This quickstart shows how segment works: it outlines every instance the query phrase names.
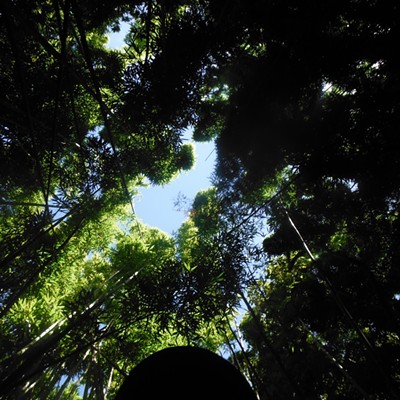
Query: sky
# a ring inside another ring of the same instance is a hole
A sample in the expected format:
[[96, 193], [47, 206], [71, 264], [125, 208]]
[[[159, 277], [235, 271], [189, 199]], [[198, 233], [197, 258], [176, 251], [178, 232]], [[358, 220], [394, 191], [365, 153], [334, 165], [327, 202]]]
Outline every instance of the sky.
[[163, 186], [152, 186], [148, 188], [139, 189], [140, 193], [134, 199], [135, 210], [138, 218], [144, 223], [148, 225], [157, 227], [166, 232], [171, 234], [178, 229], [186, 217], [184, 210], [179, 211], [174, 204], [178, 198], [184, 196], [190, 200], [189, 207], [198, 191], [211, 187], [210, 178], [214, 169], [215, 157], [214, 143], [195, 143], [196, 164], [190, 171], [184, 171], [169, 183]]
[[[196, 161], [194, 167], [189, 171], [184, 171], [181, 173], [168, 184], [161, 186], [152, 186], [145, 188], [139, 188], [139, 194], [134, 197], [134, 205], [136, 214], [139, 220], [143, 223], [150, 226], [156, 227], [170, 234], [177, 231], [179, 227], [186, 218], [184, 210], [179, 211], [175, 205], [179, 197], [183, 197], [189, 199], [189, 206], [198, 191], [205, 189], [211, 186], [210, 179], [213, 172], [216, 159], [216, 154], [214, 141], [207, 143], [194, 143]], [[129, 24], [122, 22], [120, 25], [120, 32], [110, 33], [109, 38], [108, 47], [121, 49], [124, 45], [124, 38], [129, 28]], [[188, 130], [183, 138], [184, 143], [191, 143], [191, 132]]]

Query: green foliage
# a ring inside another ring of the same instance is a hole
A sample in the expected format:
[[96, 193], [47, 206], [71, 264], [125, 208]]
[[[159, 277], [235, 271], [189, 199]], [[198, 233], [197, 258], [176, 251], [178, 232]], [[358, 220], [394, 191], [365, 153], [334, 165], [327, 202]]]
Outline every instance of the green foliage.
[[187, 145], [183, 145], [177, 157], [177, 159], [176, 163], [178, 168], [184, 170], [190, 170], [194, 165], [195, 160], [194, 155], [194, 146], [190, 144], [185, 144]]
[[[248, 375], [261, 398], [399, 398], [399, 361], [399, 170], [398, 143], [399, 87], [397, 55], [399, 7], [394, 1], [262, 2], [173, 1], [131, 2], [120, 0], [94, 2], [73, 0], [33, 2], [5, 1], [0, 12], [0, 87], [2, 95], [0, 115], [0, 250], [0, 396], [8, 398], [78, 398], [77, 386], [85, 384], [85, 398], [113, 396], [126, 373], [146, 356], [164, 346], [189, 343], [216, 349], [225, 341], [235, 360]], [[182, 144], [182, 131], [192, 125], [196, 141], [216, 139], [218, 158], [213, 187], [195, 196], [188, 218], [174, 238], [138, 223], [133, 213], [132, 196], [144, 180], [163, 185], [194, 164], [194, 147]], [[124, 51], [106, 49], [107, 32], [117, 30], [121, 20], [131, 23]], [[239, 304], [246, 306], [241, 325], [236, 327], [231, 316]]]
[[[129, 206], [130, 197], [145, 176], [153, 182], [166, 183], [182, 170], [190, 169], [194, 162], [193, 148], [180, 142], [181, 128], [162, 126], [155, 120], [131, 124], [129, 104], [124, 104], [127, 66], [139, 63], [156, 51], [153, 45], [148, 49], [149, 37], [146, 32], [147, 9], [121, 1], [104, 4], [73, 2], [9, 3], [2, 5], [0, 37], [1, 87], [4, 99], [0, 116], [0, 164], [3, 172], [0, 181], [0, 226], [2, 271], [0, 299], [1, 311], [1, 394], [11, 396], [68, 398], [77, 397], [78, 382], [84, 383], [92, 395], [106, 389], [112, 363], [118, 366], [110, 391], [115, 390], [121, 381], [121, 372], [129, 370], [140, 357], [127, 364], [129, 353], [115, 352], [119, 343], [143, 342], [141, 353], [149, 355], [162, 326], [175, 331], [172, 315], [179, 304], [173, 304], [173, 294], [180, 289], [181, 268], [175, 260], [174, 240], [159, 232], [138, 226]], [[137, 55], [106, 49], [106, 33], [110, 26], [116, 26], [121, 15], [132, 21], [132, 37], [142, 28], [145, 37], [132, 39], [133, 49], [142, 47], [142, 54]], [[146, 325], [139, 325], [130, 335], [126, 326], [144, 319], [155, 327], [147, 341], [143, 340]], [[161, 30], [161, 6], [156, 6], [150, 36]], [[69, 383], [52, 390], [63, 376]], [[104, 360], [97, 345], [104, 346]], [[134, 298], [138, 300], [137, 304], [128, 301]]]
[[220, 219], [221, 208], [217, 194], [216, 188], [211, 188], [197, 193], [192, 206], [191, 217], [196, 227], [198, 228], [201, 235], [216, 233], [217, 232]]

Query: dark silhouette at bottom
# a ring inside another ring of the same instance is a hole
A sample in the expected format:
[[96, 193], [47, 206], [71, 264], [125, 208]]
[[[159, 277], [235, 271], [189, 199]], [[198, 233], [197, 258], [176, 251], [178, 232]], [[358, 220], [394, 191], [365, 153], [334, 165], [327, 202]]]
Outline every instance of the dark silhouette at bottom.
[[168, 399], [180, 400], [199, 399], [209, 400], [214, 399], [241, 400], [256, 400], [256, 397], [247, 381], [235, 367], [223, 358], [207, 350], [194, 347], [172, 347], [160, 351], [150, 356], [135, 367], [119, 389], [116, 400], [124, 400], [133, 399], [137, 400]]

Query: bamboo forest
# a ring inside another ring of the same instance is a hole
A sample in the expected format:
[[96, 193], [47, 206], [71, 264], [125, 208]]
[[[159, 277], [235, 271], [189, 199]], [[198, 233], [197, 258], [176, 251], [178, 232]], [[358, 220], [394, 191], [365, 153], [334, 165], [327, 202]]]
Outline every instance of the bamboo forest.
[[[400, 3], [396, 0], [1, 0], [0, 11], [0, 399], [113, 399], [130, 371], [149, 355], [172, 346], [195, 346], [223, 356], [245, 376], [258, 399], [400, 399], [400, 59], [395, 50], [400, 41]], [[174, 234], [143, 224], [134, 209], [139, 190], [147, 185], [165, 185], [195, 164], [194, 147], [182, 139], [189, 129], [197, 143], [215, 141], [216, 161], [210, 186], [191, 199], [186, 219]], [[122, 23], [129, 26], [121, 49], [107, 47], [108, 35], [120, 31]]]

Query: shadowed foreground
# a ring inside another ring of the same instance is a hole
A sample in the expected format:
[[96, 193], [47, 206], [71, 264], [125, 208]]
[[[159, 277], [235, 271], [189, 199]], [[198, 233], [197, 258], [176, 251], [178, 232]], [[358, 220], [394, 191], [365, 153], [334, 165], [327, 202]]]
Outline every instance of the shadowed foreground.
[[231, 399], [256, 400], [255, 396], [246, 380], [235, 367], [221, 357], [207, 350], [193, 347], [175, 347], [162, 350], [150, 356], [135, 367], [121, 387], [115, 400], [132, 399], [166, 399], [170, 398], [177, 399], [199, 398], [210, 399]]

